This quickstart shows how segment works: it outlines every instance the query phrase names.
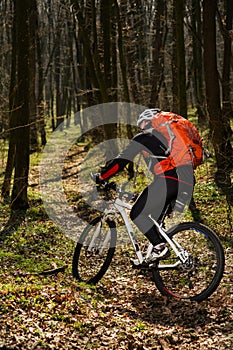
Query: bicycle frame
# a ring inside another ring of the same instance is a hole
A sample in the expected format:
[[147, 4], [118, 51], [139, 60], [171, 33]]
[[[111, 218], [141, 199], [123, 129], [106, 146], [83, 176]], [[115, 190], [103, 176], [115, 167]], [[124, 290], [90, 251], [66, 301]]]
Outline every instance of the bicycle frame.
[[[128, 235], [136, 253], [140, 265], [141, 264], [148, 259], [154, 247], [150, 242], [147, 249], [145, 258], [144, 258], [137, 241], [135, 235], [133, 228], [128, 218], [126, 211], [126, 209], [131, 210], [132, 206], [128, 203], [125, 202], [119, 198], [116, 198], [112, 205], [112, 209], [105, 209], [105, 215], [114, 214], [117, 212], [120, 214], [124, 222]], [[187, 251], [180, 245], [174, 240], [171, 240], [164, 229], [150, 216], [151, 219], [157, 227], [161, 235], [166, 241], [168, 243], [179, 259], [180, 260], [173, 264], [159, 264], [158, 268], [162, 268], [165, 269], [170, 268], [174, 268], [181, 263], [185, 264], [189, 260], [189, 255]]]

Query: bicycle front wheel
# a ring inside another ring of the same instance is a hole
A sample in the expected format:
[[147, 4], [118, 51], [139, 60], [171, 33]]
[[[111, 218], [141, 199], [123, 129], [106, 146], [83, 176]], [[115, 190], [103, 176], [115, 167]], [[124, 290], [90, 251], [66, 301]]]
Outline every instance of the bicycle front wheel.
[[114, 254], [116, 245], [116, 227], [115, 222], [106, 218], [99, 216], [89, 223], [81, 235], [75, 249], [72, 264], [72, 271], [73, 275], [78, 281], [87, 283], [88, 284], [96, 284], [105, 274], [110, 264]]
[[199, 223], [192, 222], [188, 223], [182, 223], [170, 229], [168, 232], [169, 237], [175, 241], [185, 249], [189, 253], [189, 258], [185, 265], [181, 263], [173, 251], [167, 260], [161, 261], [153, 271], [153, 279], [158, 290], [165, 296], [191, 300], [200, 302], [208, 298], [217, 288], [222, 278], [224, 270], [224, 252], [221, 244], [216, 234], [209, 228]]

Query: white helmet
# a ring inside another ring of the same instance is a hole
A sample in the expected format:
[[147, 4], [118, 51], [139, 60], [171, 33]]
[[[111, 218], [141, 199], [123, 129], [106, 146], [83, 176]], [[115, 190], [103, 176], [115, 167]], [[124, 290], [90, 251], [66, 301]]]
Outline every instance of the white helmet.
[[148, 109], [144, 110], [138, 117], [137, 124], [137, 127], [138, 125], [139, 127], [142, 122], [143, 121], [149, 121], [158, 114], [161, 110], [159, 109]]

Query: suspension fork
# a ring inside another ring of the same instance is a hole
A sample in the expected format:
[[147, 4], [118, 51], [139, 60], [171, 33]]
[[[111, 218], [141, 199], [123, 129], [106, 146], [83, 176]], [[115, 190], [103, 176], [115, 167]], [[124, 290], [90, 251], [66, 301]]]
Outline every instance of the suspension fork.
[[[115, 208], [116, 207], [118, 211], [121, 215], [124, 221], [127, 232], [133, 246], [140, 264], [141, 263], [143, 262], [143, 256], [138, 243], [135, 236], [133, 228], [131, 224], [128, 219], [128, 217], [126, 213], [124, 208], [121, 205], [120, 200], [118, 203], [116, 200], [115, 204]], [[129, 205], [125, 205], [125, 208], [130, 209], [131, 209], [131, 206]]]
[[96, 243], [95, 242], [100, 232], [102, 225], [102, 218], [99, 223], [98, 223], [92, 238], [88, 246], [88, 249], [87, 249], [90, 253], [92, 250], [96, 245]]
[[[87, 250], [90, 252], [95, 248], [97, 247], [96, 242], [101, 231], [103, 222], [105, 220], [104, 216], [103, 216], [100, 221], [97, 225], [96, 229], [90, 242]], [[102, 254], [104, 247], [105, 249], [108, 243], [111, 238], [111, 230], [109, 227], [106, 235], [103, 241], [99, 246], [98, 244], [99, 253]]]

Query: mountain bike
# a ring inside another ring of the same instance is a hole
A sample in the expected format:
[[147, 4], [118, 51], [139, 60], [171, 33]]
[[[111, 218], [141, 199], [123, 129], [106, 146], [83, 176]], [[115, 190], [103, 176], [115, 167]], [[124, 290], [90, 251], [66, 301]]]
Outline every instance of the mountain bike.
[[82, 281], [88, 284], [95, 284], [99, 282], [108, 269], [113, 258], [115, 252], [117, 240], [117, 221], [120, 216], [129, 237], [135, 252], [136, 262], [132, 261], [132, 268], [147, 270], [152, 274], [152, 279], [160, 293], [165, 296], [200, 302], [208, 298], [216, 290], [220, 283], [224, 272], [224, 265], [225, 261], [223, 248], [219, 239], [215, 232], [203, 224], [196, 222], [184, 222], [177, 224], [166, 230], [165, 222], [177, 204], [176, 201], [172, 201], [166, 208], [160, 221], [156, 221], [151, 217], [159, 232], [166, 242], [170, 255], [162, 260], [156, 260], [151, 263], [148, 259], [153, 248], [152, 244], [148, 243], [144, 249], [139, 244], [136, 238], [134, 230], [127, 211], [131, 209], [132, 205], [132, 194], [126, 192], [123, 188], [117, 189], [116, 184], [111, 182], [103, 185], [102, 190], [109, 198], [108, 193], [114, 193], [114, 197], [104, 211], [90, 222], [81, 234], [76, 246], [73, 257], [72, 266], [72, 271], [74, 278], [81, 282]]

